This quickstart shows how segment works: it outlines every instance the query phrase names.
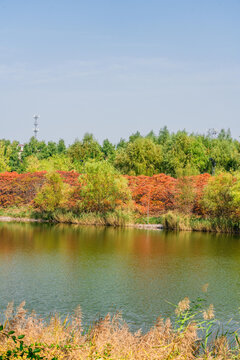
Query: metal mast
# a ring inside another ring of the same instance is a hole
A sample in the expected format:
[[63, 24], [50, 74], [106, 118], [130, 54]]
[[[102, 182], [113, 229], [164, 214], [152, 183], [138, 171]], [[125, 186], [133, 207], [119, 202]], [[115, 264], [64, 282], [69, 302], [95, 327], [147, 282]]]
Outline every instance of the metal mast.
[[38, 119], [41, 117], [39, 115], [35, 115], [33, 116], [34, 122], [34, 134], [35, 138], [37, 138], [37, 134], [39, 130], [38, 125]]

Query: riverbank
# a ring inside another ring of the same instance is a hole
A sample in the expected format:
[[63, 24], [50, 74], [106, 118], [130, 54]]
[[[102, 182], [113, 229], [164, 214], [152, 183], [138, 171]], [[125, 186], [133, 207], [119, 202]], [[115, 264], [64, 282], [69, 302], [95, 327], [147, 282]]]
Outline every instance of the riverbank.
[[51, 213], [43, 213], [34, 211], [30, 206], [25, 206], [27, 207], [3, 209], [0, 210], [0, 222], [18, 222], [41, 223], [60, 223], [80, 225], [99, 226], [130, 227], [142, 229], [157, 230], [184, 231], [204, 232], [225, 233], [240, 233], [240, 223], [234, 223], [231, 219], [219, 218], [207, 218], [191, 215], [187, 215], [175, 212], [169, 212], [156, 217], [153, 216], [149, 217], [140, 216], [131, 212], [116, 211], [103, 214], [99, 213], [88, 213], [76, 214], [70, 211], [65, 212], [59, 211], [55, 211]]
[[[0, 217], [0, 222], [18, 222], [37, 223], [56, 223], [56, 221], [52, 220], [36, 219], [20, 217], [1, 216]], [[161, 224], [141, 224], [135, 223], [137, 224], [126, 224], [126, 227], [130, 227], [142, 229], [157, 230], [163, 230], [163, 225]]]
[[16, 217], [4, 216], [0, 216], [0, 222], [22, 222], [39, 223], [45, 223], [50, 221], [48, 220], [39, 219], [35, 219], [20, 217]]
[[240, 225], [239, 221], [234, 221], [230, 218], [222, 217], [203, 217], [186, 214], [182, 214], [175, 212], [169, 212], [162, 216], [162, 223], [164, 228], [168, 230], [179, 231], [189, 231], [202, 232], [225, 233], [240, 233]]

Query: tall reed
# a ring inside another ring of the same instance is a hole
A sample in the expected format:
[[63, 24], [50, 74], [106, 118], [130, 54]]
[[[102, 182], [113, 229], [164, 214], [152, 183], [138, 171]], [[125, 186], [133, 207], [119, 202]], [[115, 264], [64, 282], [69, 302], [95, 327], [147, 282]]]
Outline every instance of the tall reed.
[[98, 359], [127, 360], [134, 359], [138, 360], [153, 359], [158, 359], [162, 360], [171, 359], [181, 360], [186, 359], [235, 359], [240, 357], [237, 334], [235, 334], [235, 347], [231, 346], [226, 336], [220, 335], [208, 341], [213, 332], [214, 316], [214, 310], [212, 304], [207, 308], [203, 298], [191, 303], [188, 298], [184, 298], [175, 308], [175, 321], [165, 320], [158, 318], [153, 326], [146, 334], [140, 330], [135, 333], [131, 332], [119, 313], [112, 316], [108, 315], [93, 324], [88, 331], [84, 331], [83, 327], [81, 310], [79, 306], [74, 314], [63, 319], [56, 315], [47, 321], [39, 317], [34, 313], [27, 313], [22, 302], [15, 312], [12, 302], [5, 312], [5, 320], [3, 325], [0, 329], [0, 359], [28, 358], [33, 359], [73, 359]]

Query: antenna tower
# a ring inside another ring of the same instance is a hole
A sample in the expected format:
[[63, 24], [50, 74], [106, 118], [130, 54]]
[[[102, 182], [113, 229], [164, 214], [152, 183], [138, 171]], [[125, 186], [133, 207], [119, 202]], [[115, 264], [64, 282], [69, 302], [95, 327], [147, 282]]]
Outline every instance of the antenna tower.
[[38, 125], [38, 119], [41, 117], [39, 115], [35, 115], [33, 116], [34, 122], [34, 134], [35, 138], [37, 138], [37, 134], [39, 130]]

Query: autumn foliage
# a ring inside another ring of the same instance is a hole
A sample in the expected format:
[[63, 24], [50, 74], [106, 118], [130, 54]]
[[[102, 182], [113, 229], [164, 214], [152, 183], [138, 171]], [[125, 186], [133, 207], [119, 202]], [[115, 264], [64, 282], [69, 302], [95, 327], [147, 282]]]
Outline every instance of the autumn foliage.
[[[185, 206], [190, 206], [193, 213], [200, 214], [203, 212], [201, 202], [203, 194], [203, 190], [211, 176], [209, 174], [205, 174], [177, 179], [164, 174], [158, 174], [151, 176], [126, 176], [131, 194], [135, 210], [141, 214], [159, 215], [170, 210], [178, 209]], [[47, 180], [46, 172], [40, 172], [20, 174], [13, 172], [0, 173], [0, 207], [22, 206], [31, 203]], [[69, 184], [72, 190], [70, 199], [68, 199], [68, 207], [73, 209], [80, 200], [81, 188], [80, 174], [74, 171], [68, 172], [60, 171], [59, 173], [65, 183]], [[190, 204], [182, 203], [184, 197], [188, 195], [184, 193], [190, 188], [194, 196], [189, 197]]]
[[174, 205], [174, 200], [176, 183], [176, 179], [173, 178], [164, 174], [159, 174], [151, 177], [147, 176], [127, 176], [129, 182], [129, 186], [131, 191], [133, 200], [135, 204], [136, 209], [142, 214], [146, 214], [149, 207], [149, 213], [152, 214], [163, 213], [168, 210], [173, 209]]
[[39, 190], [45, 182], [45, 172], [38, 172], [32, 173], [20, 174], [13, 172], [9, 173], [8, 172], [0, 174], [0, 206], [2, 207], [19, 206], [27, 204], [31, 202], [34, 198]]

